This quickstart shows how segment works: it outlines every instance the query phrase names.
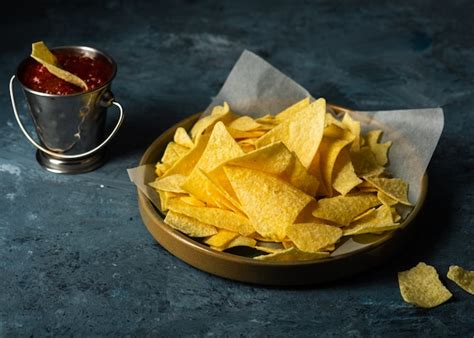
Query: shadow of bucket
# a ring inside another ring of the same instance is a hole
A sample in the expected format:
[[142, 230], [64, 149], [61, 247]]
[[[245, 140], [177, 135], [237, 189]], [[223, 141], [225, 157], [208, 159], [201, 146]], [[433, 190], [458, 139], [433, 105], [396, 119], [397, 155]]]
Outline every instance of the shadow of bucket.
[[[32, 90], [23, 83], [20, 76], [30, 58], [23, 60], [10, 80], [9, 88], [11, 101], [16, 120], [25, 136], [37, 149], [36, 157], [40, 165], [47, 170], [56, 173], [66, 173], [70, 174], [87, 172], [97, 169], [105, 162], [105, 145], [115, 136], [123, 121], [124, 115], [122, 106], [115, 100], [110, 88], [117, 69], [116, 63], [106, 54], [90, 47], [76, 46], [66, 46], [51, 49], [55, 51], [62, 50], [83, 56], [94, 58], [100, 55], [105, 58], [112, 68], [112, 75], [103, 85], [93, 90], [67, 95], [49, 94]], [[34, 123], [39, 143], [30, 136], [21, 121], [16, 106], [14, 91], [14, 82], [16, 78], [20, 84], [30, 109], [30, 115]], [[104, 139], [104, 133], [107, 110], [112, 105], [116, 107], [119, 114], [118, 121], [109, 135]]]

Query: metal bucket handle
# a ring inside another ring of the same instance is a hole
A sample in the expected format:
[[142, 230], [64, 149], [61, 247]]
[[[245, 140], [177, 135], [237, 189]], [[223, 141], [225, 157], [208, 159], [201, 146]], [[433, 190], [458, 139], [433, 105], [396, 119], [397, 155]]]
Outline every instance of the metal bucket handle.
[[114, 137], [121, 125], [124, 119], [124, 115], [123, 108], [120, 104], [112, 99], [109, 103], [114, 105], [118, 108], [119, 114], [119, 118], [116, 125], [110, 134], [103, 142], [93, 149], [83, 153], [74, 155], [65, 155], [57, 153], [47, 149], [36, 142], [29, 134], [25, 128], [21, 121], [17, 110], [16, 105], [15, 99], [13, 91], [13, 85], [15, 78], [14, 74], [10, 80], [9, 87], [10, 95], [12, 106], [16, 120], [20, 128], [25, 136], [29, 141], [32, 144], [38, 149], [43, 152], [51, 156], [61, 159], [75, 159], [87, 156], [92, 154], [96, 152], [102, 148]]

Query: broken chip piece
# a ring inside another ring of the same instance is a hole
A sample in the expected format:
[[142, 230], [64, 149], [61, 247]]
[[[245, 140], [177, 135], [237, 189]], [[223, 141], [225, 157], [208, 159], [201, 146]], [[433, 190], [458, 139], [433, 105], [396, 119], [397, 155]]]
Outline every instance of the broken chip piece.
[[455, 265], [451, 265], [449, 269], [447, 276], [449, 279], [453, 281], [460, 287], [470, 294], [474, 295], [474, 271], [465, 270], [461, 267]]
[[444, 286], [440, 280], [435, 268], [424, 263], [420, 262], [418, 265], [409, 270], [400, 272], [398, 274], [398, 278], [401, 295], [405, 302], [424, 308], [433, 308], [449, 300], [452, 296], [451, 292]]

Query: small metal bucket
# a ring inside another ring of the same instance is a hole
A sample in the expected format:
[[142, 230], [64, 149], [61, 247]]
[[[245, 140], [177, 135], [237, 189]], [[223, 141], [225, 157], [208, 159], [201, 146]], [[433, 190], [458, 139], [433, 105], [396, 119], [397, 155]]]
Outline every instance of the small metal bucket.
[[[99, 54], [106, 58], [112, 67], [113, 71], [109, 80], [100, 87], [93, 90], [67, 95], [57, 95], [44, 93], [32, 90], [24, 85], [21, 81], [19, 75], [28, 59], [23, 60], [18, 67], [15, 75], [11, 78], [9, 87], [12, 106], [17, 121], [26, 138], [37, 148], [36, 158], [42, 167], [49, 171], [57, 173], [80, 173], [94, 170], [103, 164], [105, 160], [105, 146], [115, 135], [123, 122], [124, 114], [122, 106], [114, 100], [114, 96], [110, 90], [111, 83], [116, 73], [116, 63], [109, 56], [102, 52], [92, 48], [80, 46], [66, 46], [53, 48], [53, 50], [67, 49], [69, 51], [76, 51], [88, 56], [93, 57]], [[39, 143], [31, 137], [21, 122], [16, 106], [13, 88], [15, 77], [20, 84], [30, 109], [30, 114], [34, 123]], [[109, 136], [104, 139], [104, 132], [107, 110], [112, 104], [118, 108], [119, 118]]]

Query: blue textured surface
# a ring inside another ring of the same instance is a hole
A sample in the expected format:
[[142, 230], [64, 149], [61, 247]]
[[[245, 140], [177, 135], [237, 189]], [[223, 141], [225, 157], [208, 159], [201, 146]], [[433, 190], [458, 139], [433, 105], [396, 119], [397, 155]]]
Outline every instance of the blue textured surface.
[[[292, 335], [397, 336], [472, 336], [474, 332], [474, 298], [442, 277], [454, 296], [448, 303], [431, 310], [417, 309], [401, 300], [395, 273], [422, 261], [434, 265], [443, 276], [451, 263], [474, 269], [473, 186], [474, 33], [472, 1], [422, 1], [393, 5], [393, 1], [362, 2], [343, 5], [331, 0], [316, 3], [237, 1], [228, 3], [196, 1], [153, 4], [142, 1], [108, 1], [98, 5], [96, 1], [38, 3], [29, 7], [17, 1], [17, 9], [0, 13], [2, 48], [0, 59], [0, 275], [0, 336], [21, 335], [178, 335], [285, 336]], [[445, 129], [429, 169], [430, 189], [417, 241], [384, 266], [346, 280], [309, 288], [266, 288], [236, 283], [203, 273], [174, 258], [154, 242], [142, 223], [138, 211], [135, 190], [124, 169], [135, 166], [146, 147], [164, 130], [182, 118], [203, 109], [222, 84], [236, 59], [245, 48], [256, 52], [318, 96], [324, 96], [332, 102], [363, 110], [442, 106], [445, 112]], [[115, 58], [120, 68], [113, 90], [128, 112], [126, 123], [109, 150], [110, 160], [99, 171], [77, 176], [60, 176], [44, 172], [36, 163], [33, 150], [15, 124], [7, 93], [7, 83], [18, 62], [29, 54], [30, 42], [44, 39], [49, 45], [82, 44], [105, 50]]]

